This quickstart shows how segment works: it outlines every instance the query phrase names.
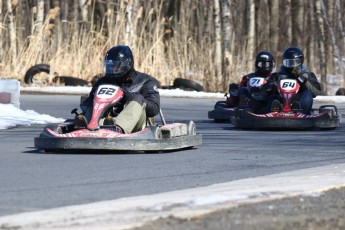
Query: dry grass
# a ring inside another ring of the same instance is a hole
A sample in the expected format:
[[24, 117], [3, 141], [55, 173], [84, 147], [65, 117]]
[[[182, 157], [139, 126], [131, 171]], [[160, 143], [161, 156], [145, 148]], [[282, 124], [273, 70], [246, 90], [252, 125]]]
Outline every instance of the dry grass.
[[[51, 68], [50, 79], [55, 75], [77, 77], [90, 81], [92, 77], [103, 72], [103, 60], [105, 52], [114, 45], [123, 44], [131, 46], [135, 60], [135, 66], [137, 70], [150, 74], [159, 80], [162, 85], [171, 85], [174, 79], [178, 77], [191, 79], [202, 83], [208, 91], [215, 91], [216, 85], [211, 81], [214, 77], [213, 56], [213, 44], [207, 40], [200, 39], [196, 41], [196, 35], [191, 32], [192, 28], [187, 27], [192, 19], [188, 12], [183, 16], [185, 23], [176, 24], [174, 28], [165, 26], [174, 18], [167, 18], [160, 15], [163, 6], [159, 5], [144, 14], [142, 7], [129, 25], [126, 16], [125, 7], [116, 12], [108, 10], [104, 16], [101, 23], [92, 21], [85, 24], [73, 21], [67, 22], [56, 20], [60, 8], [56, 7], [50, 11], [41, 27], [34, 27], [31, 33], [24, 42], [20, 41], [19, 53], [15, 61], [9, 56], [10, 50], [6, 50], [6, 54], [1, 61], [0, 70], [0, 76], [4, 76], [19, 79], [23, 82], [25, 73], [31, 66], [42, 63], [49, 64]], [[238, 81], [240, 77], [232, 77], [231, 81]]]

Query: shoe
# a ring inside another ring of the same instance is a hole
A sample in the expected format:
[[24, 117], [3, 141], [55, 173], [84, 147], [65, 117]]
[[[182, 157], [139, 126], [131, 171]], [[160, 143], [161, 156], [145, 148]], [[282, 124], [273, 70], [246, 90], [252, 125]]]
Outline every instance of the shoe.
[[108, 115], [108, 116], [104, 118], [103, 125], [104, 126], [114, 126], [115, 124], [114, 119], [113, 121], [113, 117]]
[[74, 128], [77, 129], [83, 129], [87, 127], [87, 121], [84, 115], [79, 114], [79, 115], [76, 116], [74, 122]]
[[302, 109], [300, 103], [297, 101], [293, 101], [291, 104], [291, 110], [296, 111], [302, 111]]
[[279, 100], [275, 99], [272, 103], [271, 107], [271, 111], [274, 112], [280, 112], [282, 109], [282, 105]]
[[235, 107], [237, 106], [239, 102], [239, 98], [236, 96], [237, 97], [231, 96], [229, 97], [228, 97], [226, 101], [226, 105], [231, 108]]

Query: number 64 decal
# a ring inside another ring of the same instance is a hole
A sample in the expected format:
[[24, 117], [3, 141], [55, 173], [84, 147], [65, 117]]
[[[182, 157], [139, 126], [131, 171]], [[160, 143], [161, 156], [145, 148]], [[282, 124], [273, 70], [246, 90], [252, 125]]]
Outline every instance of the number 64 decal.
[[285, 80], [281, 80], [280, 82], [280, 86], [282, 89], [289, 90], [295, 89], [297, 85], [296, 80], [291, 79], [287, 79]]

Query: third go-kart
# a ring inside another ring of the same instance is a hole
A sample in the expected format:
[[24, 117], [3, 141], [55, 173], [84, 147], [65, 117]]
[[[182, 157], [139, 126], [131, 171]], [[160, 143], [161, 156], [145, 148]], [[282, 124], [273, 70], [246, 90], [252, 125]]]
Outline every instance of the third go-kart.
[[[214, 106], [214, 110], [208, 112], [208, 119], [212, 119], [216, 122], [230, 122], [232, 117], [233, 117], [237, 109], [237, 107], [230, 107], [228, 106], [226, 101], [217, 101], [215, 105]], [[260, 100], [261, 95], [259, 93], [259, 89], [268, 82], [267, 81], [264, 77], [257, 76], [253, 74], [252, 74], [248, 76], [247, 86], [246, 84], [246, 86], [251, 95], [251, 97], [257, 99], [255, 100]], [[238, 93], [238, 84], [230, 84], [229, 89], [229, 94], [226, 93], [225, 96], [228, 100], [229, 99], [229, 95], [234, 95], [239, 96]]]

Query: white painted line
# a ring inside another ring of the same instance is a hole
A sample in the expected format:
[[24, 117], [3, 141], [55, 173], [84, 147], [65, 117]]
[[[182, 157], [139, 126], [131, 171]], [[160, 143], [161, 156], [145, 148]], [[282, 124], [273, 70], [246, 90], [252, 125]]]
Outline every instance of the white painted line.
[[71, 206], [40, 211], [19, 214], [0, 217], [0, 228], [29, 229], [51, 229], [55, 228], [62, 229], [128, 229], [153, 220], [170, 216], [188, 218], [226, 208], [235, 207], [242, 204], [246, 204], [298, 195], [317, 196], [322, 192], [332, 188], [337, 188], [345, 186], [345, 164], [339, 164], [294, 171], [261, 177], [245, 179], [205, 187], [169, 192], [153, 195], [131, 197], [82, 205]]

